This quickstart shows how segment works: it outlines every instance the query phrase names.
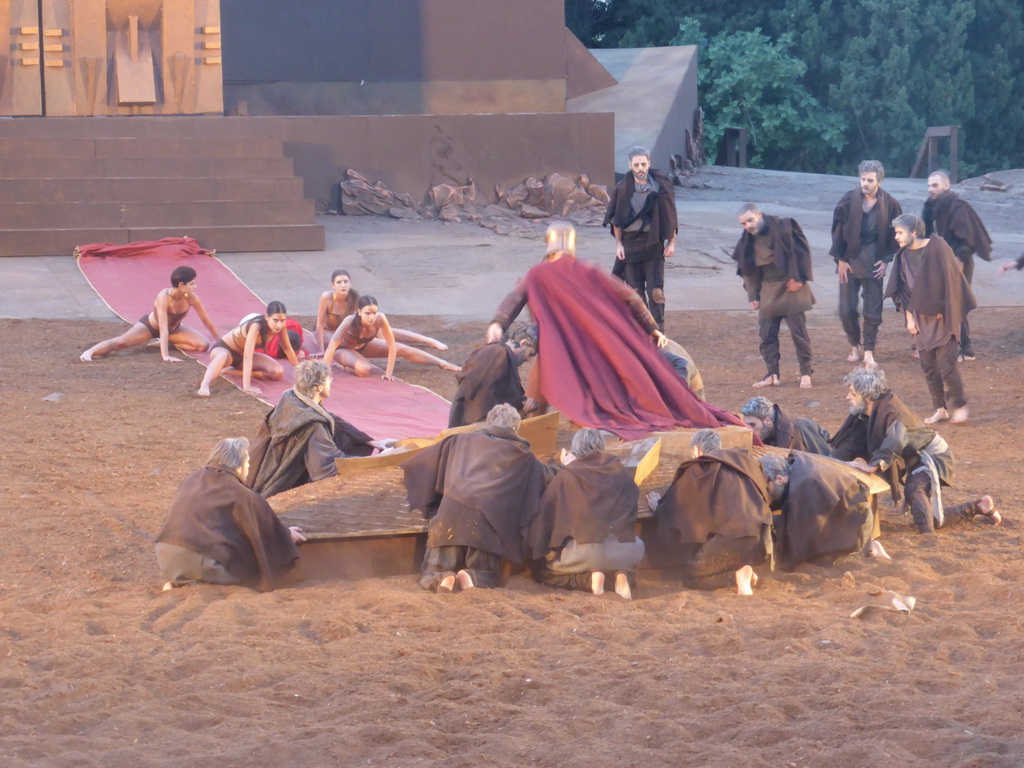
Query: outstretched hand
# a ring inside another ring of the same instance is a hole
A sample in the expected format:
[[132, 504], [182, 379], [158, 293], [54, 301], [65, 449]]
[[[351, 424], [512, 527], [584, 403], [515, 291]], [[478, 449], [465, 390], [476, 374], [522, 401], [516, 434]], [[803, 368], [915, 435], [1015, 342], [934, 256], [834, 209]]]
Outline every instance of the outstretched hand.
[[660, 331], [656, 330], [652, 335], [655, 341], [658, 348], [663, 348], [667, 346], [668, 340], [666, 336]]
[[500, 323], [494, 322], [488, 326], [485, 337], [485, 342], [490, 343], [496, 342], [502, 340], [504, 331]]

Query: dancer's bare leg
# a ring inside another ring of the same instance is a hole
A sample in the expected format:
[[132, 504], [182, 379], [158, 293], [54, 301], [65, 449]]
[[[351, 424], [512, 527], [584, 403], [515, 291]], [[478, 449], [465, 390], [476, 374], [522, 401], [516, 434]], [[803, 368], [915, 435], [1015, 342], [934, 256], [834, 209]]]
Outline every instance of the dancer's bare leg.
[[148, 328], [140, 322], [133, 325], [129, 330], [119, 336], [100, 342], [82, 353], [79, 360], [90, 363], [96, 357], [104, 356], [112, 352], [148, 343], [154, 338]]
[[473, 583], [472, 578], [468, 571], [464, 570], [460, 570], [456, 575], [456, 580], [460, 589], [464, 591], [470, 589], [475, 588], [475, 584]]
[[431, 337], [407, 330], [395, 328], [391, 328], [396, 341], [405, 344], [421, 344], [443, 352], [448, 349], [447, 345]]
[[758, 578], [751, 565], [746, 565], [735, 572], [738, 595], [749, 596], [753, 595], [752, 587], [758, 582]]
[[218, 348], [213, 351], [201, 384], [196, 394], [201, 397], [210, 397], [210, 386], [215, 378], [217, 378], [226, 367], [230, 366], [231, 360], [231, 356], [228, 351], [222, 348]]
[[591, 592], [595, 595], [600, 595], [604, 594], [605, 577], [603, 572], [596, 571], [591, 573]]
[[168, 336], [169, 343], [183, 352], [190, 352], [199, 353], [207, 351], [210, 345], [209, 340], [197, 331], [186, 326], [180, 326], [178, 330]]
[[424, 365], [433, 365], [447, 371], [456, 372], [462, 371], [460, 367], [424, 351], [402, 344], [397, 344], [396, 347], [397, 356], [405, 359], [413, 363]]
[[345, 371], [351, 374], [362, 377], [367, 377], [374, 374], [379, 375], [384, 373], [383, 369], [379, 368], [371, 363], [360, 353], [349, 349], [339, 349], [334, 356], [334, 362], [341, 366]]
[[624, 572], [619, 571], [616, 575], [615, 582], [615, 593], [624, 599], [628, 600], [632, 599], [631, 589], [629, 583], [628, 575]]

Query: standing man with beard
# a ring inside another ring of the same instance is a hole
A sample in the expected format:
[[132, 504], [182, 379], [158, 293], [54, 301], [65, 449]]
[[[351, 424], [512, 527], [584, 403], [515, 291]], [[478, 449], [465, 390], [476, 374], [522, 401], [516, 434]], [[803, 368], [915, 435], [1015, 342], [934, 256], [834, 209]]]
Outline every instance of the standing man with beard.
[[[900, 203], [880, 187], [886, 172], [878, 160], [865, 160], [859, 166], [860, 188], [847, 192], [836, 206], [833, 217], [831, 255], [837, 262], [839, 281], [839, 314], [851, 348], [848, 362], [860, 362], [862, 350], [865, 367], [875, 367], [874, 353], [878, 330], [882, 320], [883, 296], [883, 278], [897, 248], [891, 227], [892, 220], [902, 213]], [[858, 299], [863, 300], [863, 337], [858, 312]]]
[[664, 259], [673, 257], [678, 223], [674, 189], [670, 179], [662, 173], [650, 168], [650, 151], [642, 146], [634, 146], [629, 152], [630, 173], [616, 185], [611, 195], [603, 226], [610, 226], [616, 241], [616, 260], [612, 273], [626, 282], [644, 301], [658, 325], [659, 330], [664, 331], [665, 302], [664, 287]]
[[[974, 254], [986, 261], [991, 261], [992, 241], [985, 227], [972, 207], [951, 190], [950, 176], [942, 170], [929, 174], [927, 185], [929, 198], [925, 201], [922, 213], [926, 228], [926, 235], [936, 234], [946, 241], [961, 264], [968, 286], [972, 283], [974, 267]], [[974, 361], [976, 357], [971, 343], [968, 320], [965, 316], [960, 330], [959, 361]]]
[[812, 385], [811, 347], [804, 314], [811, 309], [815, 300], [808, 283], [812, 278], [811, 256], [808, 241], [795, 220], [762, 213], [754, 203], [745, 203], [737, 215], [744, 231], [731, 256], [737, 263], [737, 274], [742, 277], [751, 307], [758, 311], [760, 343], [760, 351], [767, 367], [767, 376], [752, 385], [757, 388], [781, 385], [779, 335], [781, 323], [785, 320], [792, 336], [799, 363], [801, 389], [809, 389]]

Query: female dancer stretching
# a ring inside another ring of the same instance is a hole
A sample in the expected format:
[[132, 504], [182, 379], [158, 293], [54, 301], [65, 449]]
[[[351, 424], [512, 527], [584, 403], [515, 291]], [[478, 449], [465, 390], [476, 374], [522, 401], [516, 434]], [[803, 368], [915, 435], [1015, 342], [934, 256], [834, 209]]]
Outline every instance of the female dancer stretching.
[[461, 368], [428, 353], [396, 342], [394, 333], [385, 315], [379, 312], [377, 300], [371, 296], [361, 296], [357, 303], [358, 311], [343, 320], [332, 337], [324, 354], [324, 359], [329, 365], [336, 361], [344, 370], [364, 377], [379, 370], [365, 359], [387, 357], [387, 365], [381, 379], [393, 381], [393, 370], [396, 356], [400, 356], [414, 363], [437, 366], [444, 370], [458, 372]]
[[[325, 331], [333, 333], [347, 316], [355, 313], [360, 295], [351, 285], [351, 278], [347, 271], [338, 269], [332, 275], [332, 290], [324, 292], [320, 297], [315, 330], [315, 335], [318, 346], [318, 351], [323, 352]], [[447, 350], [447, 345], [433, 338], [410, 331], [396, 328], [391, 328], [397, 342], [408, 344], [420, 344], [442, 351]]]
[[170, 343], [186, 352], [205, 352], [209, 347], [209, 341], [198, 332], [181, 324], [190, 309], [194, 307], [199, 317], [215, 340], [219, 335], [196, 292], [196, 271], [189, 266], [180, 266], [171, 273], [171, 288], [165, 288], [156, 295], [153, 311], [143, 316], [123, 335], [100, 342], [81, 354], [80, 359], [87, 362], [115, 351], [147, 343], [155, 338], [159, 338], [162, 360], [169, 362], [181, 362], [180, 358], [171, 356], [169, 350]]
[[280, 346], [294, 367], [299, 363], [285, 328], [287, 316], [285, 305], [278, 301], [272, 301], [267, 306], [265, 314], [250, 318], [226, 334], [212, 347], [206, 372], [197, 394], [202, 397], [209, 397], [211, 382], [227, 367], [242, 368], [242, 388], [247, 392], [260, 395], [263, 391], [251, 382], [252, 378], [263, 378], [276, 381], [282, 378], [284, 370], [280, 363], [267, 355], [255, 351], [257, 347], [263, 347], [274, 335], [278, 336]]

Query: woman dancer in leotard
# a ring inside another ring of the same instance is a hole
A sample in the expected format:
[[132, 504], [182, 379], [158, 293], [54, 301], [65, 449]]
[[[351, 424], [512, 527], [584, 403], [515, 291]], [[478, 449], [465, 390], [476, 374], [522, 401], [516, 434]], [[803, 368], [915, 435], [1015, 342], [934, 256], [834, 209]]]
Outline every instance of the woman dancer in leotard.
[[202, 382], [197, 394], [202, 397], [210, 397], [210, 384], [225, 368], [233, 367], [242, 371], [242, 389], [253, 394], [261, 394], [263, 390], [252, 384], [253, 377], [277, 381], [283, 377], [284, 370], [280, 363], [267, 355], [255, 351], [257, 347], [263, 347], [274, 335], [278, 336], [280, 346], [293, 366], [299, 365], [285, 327], [287, 316], [286, 307], [280, 301], [272, 301], [267, 306], [265, 314], [252, 317], [223, 336], [210, 350], [210, 360]]
[[195, 308], [197, 314], [215, 340], [219, 335], [196, 292], [196, 271], [189, 266], [180, 266], [173, 271], [170, 278], [171, 286], [159, 292], [155, 298], [153, 310], [139, 319], [130, 329], [121, 335], [101, 342], [82, 353], [80, 360], [88, 362], [114, 351], [148, 343], [155, 338], [159, 338], [162, 360], [169, 362], [181, 362], [180, 358], [172, 356], [169, 351], [170, 343], [185, 352], [205, 352], [209, 347], [210, 341], [192, 328], [182, 325], [182, 321], [191, 308]]
[[331, 338], [324, 355], [324, 360], [329, 364], [336, 362], [346, 371], [365, 377], [380, 370], [365, 359], [387, 357], [387, 365], [381, 379], [393, 381], [393, 370], [396, 356], [400, 356], [414, 363], [428, 365], [436, 365], [444, 370], [458, 372], [461, 368], [428, 353], [396, 342], [394, 333], [385, 315], [379, 311], [376, 298], [366, 295], [358, 299], [358, 311], [344, 319]]
[[[346, 317], [355, 313], [360, 295], [351, 285], [350, 274], [344, 270], [336, 270], [332, 275], [332, 290], [322, 293], [319, 302], [315, 331], [315, 335], [319, 351], [324, 351], [324, 340], [325, 332], [335, 332]], [[397, 342], [408, 344], [421, 344], [441, 351], [448, 350], [447, 345], [433, 338], [410, 331], [396, 328], [391, 328]]]

